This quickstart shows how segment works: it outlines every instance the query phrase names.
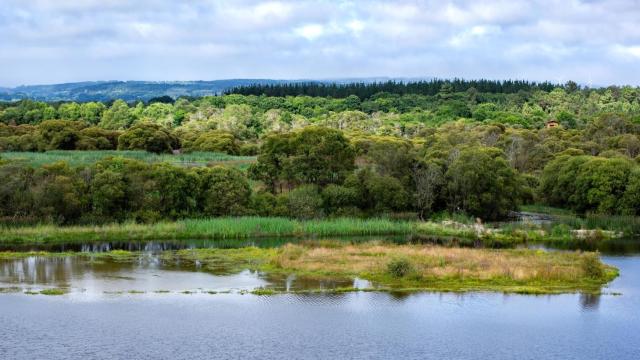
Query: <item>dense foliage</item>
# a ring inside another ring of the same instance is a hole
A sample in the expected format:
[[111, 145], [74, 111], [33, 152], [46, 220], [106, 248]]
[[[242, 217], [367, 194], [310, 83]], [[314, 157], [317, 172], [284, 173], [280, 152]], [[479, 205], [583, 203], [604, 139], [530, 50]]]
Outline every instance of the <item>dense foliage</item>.
[[[191, 99], [158, 98], [148, 103], [44, 103], [27, 100], [0, 104], [0, 151], [94, 150], [143, 150], [159, 153], [213, 151], [236, 155], [257, 155], [257, 161], [245, 172], [223, 168], [188, 169], [164, 164], [150, 164], [116, 157], [74, 167], [59, 163], [33, 168], [16, 160], [0, 163], [0, 215], [5, 219], [47, 220], [68, 223], [232, 215], [247, 214], [308, 218], [328, 216], [409, 216], [425, 218], [439, 211], [460, 212], [486, 219], [502, 218], [523, 203], [537, 202], [582, 212], [640, 214], [640, 88], [581, 89], [573, 83], [547, 90], [546, 85], [511, 82], [486, 82], [481, 93], [472, 82], [417, 83], [426, 86], [440, 85], [433, 95], [405, 94], [401, 83], [396, 93], [378, 93], [361, 98], [352, 94], [343, 98], [299, 96], [273, 97], [235, 94]], [[561, 125], [552, 129], [544, 125], [552, 118]]]
[[[451, 86], [451, 91], [462, 92], [472, 89], [479, 92], [494, 93], [516, 93], [520, 91], [542, 90], [550, 91], [558, 86], [547, 82], [540, 83], [515, 80], [500, 81], [483, 79], [475, 80], [453, 79], [455, 80], [433, 79], [432, 80], [408, 82], [386, 81], [388, 82], [350, 83], [340, 84], [334, 83], [312, 82], [274, 83], [241, 85], [225, 92], [228, 94], [282, 96], [298, 96], [302, 95], [341, 98], [356, 96], [362, 99], [367, 99], [379, 93], [385, 93], [403, 95], [408, 94], [437, 95], [443, 86]], [[568, 83], [566, 87], [576, 87], [576, 83]]]

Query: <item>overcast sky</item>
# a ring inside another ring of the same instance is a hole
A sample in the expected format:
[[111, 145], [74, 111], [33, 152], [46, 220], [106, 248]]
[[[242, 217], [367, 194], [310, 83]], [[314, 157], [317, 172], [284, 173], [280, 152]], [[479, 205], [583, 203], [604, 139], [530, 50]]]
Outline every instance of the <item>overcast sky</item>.
[[359, 1], [149, 0], [0, 0], [0, 86], [98, 80], [206, 80], [236, 78], [275, 78], [282, 79], [386, 76], [397, 77], [448, 77], [545, 80], [564, 82], [570, 79], [593, 85], [626, 84], [640, 85], [640, 0], [580, 1], [576, 0], [524, 1], [515, 0], [501, 1]]

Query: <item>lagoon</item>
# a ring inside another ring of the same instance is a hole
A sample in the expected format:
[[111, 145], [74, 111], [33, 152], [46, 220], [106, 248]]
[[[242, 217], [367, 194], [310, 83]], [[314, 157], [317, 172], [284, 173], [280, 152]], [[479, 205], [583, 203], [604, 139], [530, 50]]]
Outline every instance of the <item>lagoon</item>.
[[260, 296], [233, 294], [165, 294], [124, 295], [96, 298], [78, 296], [46, 297], [6, 293], [0, 297], [0, 357], [8, 359], [86, 359], [128, 358], [149, 359], [233, 358], [254, 359], [338, 359], [442, 359], [511, 359], [515, 357], [526, 359], [636, 359], [640, 342], [640, 256], [605, 256], [605, 262], [619, 267], [622, 275], [609, 286], [610, 292], [621, 292], [620, 296], [605, 295], [597, 296], [575, 294], [540, 296], [487, 293], [419, 293], [400, 296], [386, 293], [364, 293]]
[[[88, 251], [94, 253], [126, 248], [146, 254], [136, 263], [89, 263], [81, 258], [44, 258], [32, 257], [0, 261], [0, 287], [25, 286], [36, 289], [68, 285], [73, 291], [61, 296], [29, 295], [8, 291], [0, 295], [0, 359], [118, 359], [123, 358], [184, 359], [201, 358], [284, 359], [432, 359], [510, 359], [516, 357], [526, 359], [636, 359], [640, 346], [640, 253], [629, 247], [614, 247], [612, 253], [603, 248], [602, 262], [618, 267], [621, 275], [603, 289], [603, 294], [523, 295], [486, 292], [454, 293], [423, 292], [413, 293], [363, 292], [309, 294], [254, 295], [247, 292], [252, 288], [268, 286], [293, 290], [307, 288], [370, 287], [363, 279], [342, 279], [330, 282], [325, 279], [273, 277], [259, 272], [245, 270], [237, 273], [201, 271], [196, 265], [180, 266], [164, 263], [156, 256], [163, 251], [181, 248], [228, 247], [229, 243], [198, 241], [190, 242], [155, 242], [68, 244], [71, 248], [46, 248], [47, 251]], [[280, 246], [280, 241], [274, 240], [271, 246]], [[36, 246], [27, 250], [44, 250]]]

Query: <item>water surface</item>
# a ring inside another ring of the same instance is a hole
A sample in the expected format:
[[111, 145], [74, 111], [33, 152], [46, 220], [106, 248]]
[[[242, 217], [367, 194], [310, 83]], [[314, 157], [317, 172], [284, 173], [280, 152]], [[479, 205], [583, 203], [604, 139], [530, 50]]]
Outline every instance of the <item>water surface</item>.
[[[424, 293], [408, 294], [368, 293], [258, 296], [244, 293], [243, 289], [266, 286], [291, 287], [318, 286], [317, 279], [273, 278], [256, 272], [220, 273], [204, 272], [195, 265], [181, 266], [162, 262], [154, 255], [161, 249], [147, 243], [147, 250], [137, 262], [127, 264], [91, 262], [73, 258], [30, 258], [0, 262], [0, 286], [56, 287], [65, 284], [76, 290], [64, 296], [25, 295], [18, 293], [0, 294], [0, 359], [187, 359], [200, 358], [267, 359], [637, 359], [640, 352], [640, 254], [605, 255], [602, 260], [619, 268], [622, 275], [604, 289], [605, 296], [575, 294], [538, 296], [491, 293]], [[345, 283], [326, 283], [321, 286], [361, 285], [358, 279], [344, 279]], [[104, 291], [140, 289], [143, 294], [125, 292], [115, 295]], [[168, 293], [155, 293], [160, 288], [172, 291]], [[206, 290], [218, 290], [213, 295]]]

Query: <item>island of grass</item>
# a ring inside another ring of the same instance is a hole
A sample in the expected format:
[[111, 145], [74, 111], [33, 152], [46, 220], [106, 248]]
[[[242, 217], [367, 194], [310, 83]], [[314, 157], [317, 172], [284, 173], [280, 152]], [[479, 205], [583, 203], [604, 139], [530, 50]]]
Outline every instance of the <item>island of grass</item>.
[[[359, 278], [369, 280], [373, 286], [365, 289], [345, 288], [334, 289], [329, 291], [390, 291], [397, 292], [430, 291], [464, 292], [473, 291], [492, 291], [510, 293], [543, 294], [555, 294], [577, 292], [600, 293], [603, 286], [619, 275], [617, 269], [601, 262], [597, 253], [581, 252], [553, 252], [525, 249], [479, 249], [448, 247], [429, 245], [400, 245], [377, 242], [353, 244], [336, 241], [307, 241], [275, 248], [248, 247], [233, 249], [193, 249], [163, 252], [161, 256], [166, 263], [193, 264], [198, 263], [201, 270], [219, 273], [220, 268], [232, 273], [248, 269], [260, 271], [268, 274], [285, 276], [292, 275], [341, 280]], [[90, 257], [92, 261], [138, 262], [140, 253], [119, 250], [105, 253], [67, 253], [63, 256], [79, 256]], [[0, 256], [4, 260], [29, 256], [60, 256], [53, 253], [21, 253], [3, 252]], [[286, 291], [268, 288], [255, 289], [254, 294], [264, 295], [281, 293]], [[305, 292], [327, 291], [322, 289], [304, 289]]]

